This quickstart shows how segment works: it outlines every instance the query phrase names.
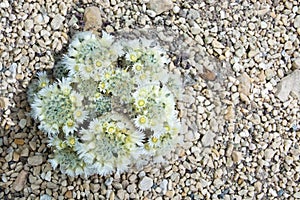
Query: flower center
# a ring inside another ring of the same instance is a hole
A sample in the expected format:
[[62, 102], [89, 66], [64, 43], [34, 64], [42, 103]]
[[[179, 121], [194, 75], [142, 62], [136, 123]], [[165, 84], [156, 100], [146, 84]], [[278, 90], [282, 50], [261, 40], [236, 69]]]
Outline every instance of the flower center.
[[151, 139], [153, 143], [155, 143], [159, 140], [155, 137], [151, 137], [153, 138]]
[[136, 62], [137, 61], [137, 57], [134, 55], [132, 54], [130, 55], [130, 59], [132, 62]]
[[146, 122], [146, 118], [144, 117], [140, 117], [139, 121], [141, 124], [145, 124]]
[[138, 106], [140, 106], [141, 107], [145, 105], [145, 101], [143, 100], [139, 100], [138, 102]]
[[75, 137], [74, 139], [73, 137], [69, 139], [69, 144], [73, 146], [74, 144], [75, 146]]
[[72, 120], [68, 120], [67, 125], [69, 127], [70, 127], [74, 126], [74, 122]]
[[96, 65], [97, 67], [101, 67], [102, 65], [103, 64], [99, 61], [96, 61]]

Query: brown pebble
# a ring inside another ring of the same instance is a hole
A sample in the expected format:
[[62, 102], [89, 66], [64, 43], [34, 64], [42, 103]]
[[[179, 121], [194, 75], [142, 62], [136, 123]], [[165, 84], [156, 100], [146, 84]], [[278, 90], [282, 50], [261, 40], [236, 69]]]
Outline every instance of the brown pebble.
[[238, 180], [238, 184], [241, 185], [244, 181], [244, 179], [240, 178]]
[[19, 161], [20, 156], [21, 155], [15, 152], [13, 154], [13, 161], [17, 161], [15, 162]]
[[96, 7], [92, 6], [94, 7], [89, 7], [85, 9], [84, 17], [85, 27], [84, 25], [84, 30], [95, 30], [95, 31], [101, 28], [102, 26], [102, 19], [100, 11], [101, 10], [97, 7]]
[[73, 197], [72, 191], [68, 191], [65, 193], [65, 197], [70, 199], [71, 198]]
[[9, 102], [8, 98], [2, 97], [0, 97], [0, 109], [6, 109], [8, 106]]
[[18, 174], [18, 175], [14, 183], [13, 184], [13, 188], [15, 191], [19, 191], [23, 190], [24, 187], [26, 183], [27, 179], [28, 172], [23, 170]]
[[204, 73], [200, 74], [200, 77], [204, 79], [205, 80], [210, 81], [214, 81], [216, 78], [216, 74], [210, 70], [209, 70], [205, 68], [204, 67], [203, 72]]
[[14, 140], [14, 143], [18, 145], [24, 145], [24, 141], [25, 140], [21, 139], [18, 138]]

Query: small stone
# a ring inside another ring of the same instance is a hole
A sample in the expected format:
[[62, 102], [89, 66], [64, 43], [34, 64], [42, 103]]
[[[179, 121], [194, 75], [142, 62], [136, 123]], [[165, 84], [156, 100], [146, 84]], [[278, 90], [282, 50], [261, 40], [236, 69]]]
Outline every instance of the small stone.
[[147, 10], [146, 12], [149, 17], [153, 18], [157, 15], [155, 11], [151, 10]]
[[300, 199], [300, 192], [297, 192], [292, 196], [298, 199]]
[[264, 82], [266, 79], [266, 77], [264, 71], [262, 70], [258, 75], [258, 77], [260, 81], [260, 82]]
[[94, 192], [98, 192], [100, 188], [100, 185], [98, 184], [90, 184], [91, 191]]
[[214, 48], [221, 49], [225, 48], [225, 46], [221, 43], [215, 39], [212, 41], [212, 45]]
[[173, 12], [176, 14], [177, 12], [178, 14], [180, 10], [180, 6], [179, 8], [176, 4], [173, 8]]
[[135, 184], [132, 184], [128, 185], [126, 189], [128, 193], [134, 193], [136, 190], [136, 185]]
[[70, 191], [68, 191], [65, 193], [65, 197], [69, 199], [73, 198], [73, 194], [72, 191], [68, 190]]
[[252, 49], [254, 50], [250, 50], [248, 54], [248, 57], [251, 58], [255, 56], [260, 52], [259, 49]]
[[275, 72], [271, 69], [266, 69], [265, 72], [266, 80], [270, 80], [275, 76]]
[[14, 140], [14, 143], [18, 145], [24, 145], [24, 139], [20, 139], [18, 138]]
[[19, 192], [20, 191], [22, 191], [27, 181], [27, 177], [28, 173], [27, 171], [22, 170], [18, 175], [16, 179], [13, 184], [13, 189]]
[[125, 194], [126, 194], [125, 190], [121, 189], [117, 191], [117, 197], [120, 199], [124, 199], [125, 198]]
[[61, 28], [62, 28], [63, 24], [63, 22], [65, 19], [65, 17], [61, 16], [63, 15], [58, 14], [56, 15], [54, 15], [56, 16], [52, 19], [51, 24], [50, 24], [53, 30], [57, 30]]
[[28, 158], [28, 164], [32, 166], [37, 166], [42, 164], [43, 162], [43, 157], [39, 155], [37, 156], [32, 156]]
[[0, 97], [0, 109], [7, 109], [7, 108], [9, 104], [9, 102], [8, 98], [2, 97]]
[[287, 41], [284, 46], [284, 49], [289, 50], [293, 48], [293, 43], [291, 41]]
[[232, 67], [235, 72], [240, 72], [243, 68], [243, 66], [241, 64], [237, 63], [235, 63]]
[[284, 71], [282, 69], [278, 69], [277, 74], [279, 78], [283, 78], [284, 76]]
[[36, 149], [36, 142], [32, 141], [31, 142], [30, 140], [29, 145], [31, 149], [31, 150], [35, 151]]
[[214, 81], [216, 78], [216, 74], [212, 71], [208, 69], [207, 70], [204, 66], [203, 73], [199, 74], [201, 75], [199, 76], [205, 80], [210, 81]]
[[200, 26], [196, 23], [194, 23], [194, 24], [191, 28], [191, 33], [194, 35], [198, 35], [201, 31], [201, 30]]
[[276, 197], [277, 195], [276, 189], [275, 191], [273, 188], [270, 188], [269, 190], [269, 194], [271, 194], [271, 196]]
[[201, 141], [204, 146], [212, 146], [214, 143], [214, 137], [216, 136], [215, 133], [211, 132], [213, 131], [208, 131], [208, 133], [207, 131], [203, 137], [202, 137]]
[[300, 67], [300, 58], [296, 58], [293, 62], [293, 68], [295, 69], [299, 69]]
[[109, 200], [114, 200], [115, 198], [115, 193], [112, 191], [109, 196]]
[[51, 182], [47, 182], [47, 188], [51, 189], [55, 189], [59, 187], [58, 186], [56, 183]]
[[264, 151], [264, 155], [267, 160], [271, 160], [275, 154], [276, 152], [272, 149], [267, 149]]
[[33, 21], [34, 19], [34, 24], [44, 24], [48, 23], [50, 19], [47, 15], [38, 14], [34, 17]]
[[15, 162], [19, 161], [20, 156], [21, 155], [15, 152], [13, 154], [13, 161], [17, 161]]
[[238, 162], [242, 159], [243, 155], [242, 157], [242, 153], [237, 151], [233, 151], [231, 157], [232, 155], [232, 160], [237, 163]]
[[150, 178], [146, 176], [144, 177], [143, 177], [138, 186], [139, 188], [140, 189], [144, 191], [150, 190], [153, 185], [153, 179]]
[[276, 88], [277, 88], [277, 90], [275, 94], [282, 102], [284, 102], [289, 99], [287, 98], [292, 90], [298, 98], [299, 100], [300, 98], [300, 86], [299, 82], [300, 78], [300, 70], [295, 70], [289, 75], [283, 78], [279, 83]]
[[26, 119], [22, 119], [19, 121], [19, 125], [21, 129], [25, 128], [26, 124], [27, 124], [27, 120]]
[[68, 23], [69, 26], [76, 26], [76, 24], [78, 21], [77, 17], [74, 15], [72, 15], [72, 16]]
[[106, 187], [107, 186], [110, 186], [112, 184], [113, 180], [112, 176], [111, 178], [110, 176], [105, 182]]
[[83, 18], [85, 23], [84, 30], [95, 30], [101, 29], [102, 25], [102, 19], [100, 11], [100, 8], [93, 6], [85, 9], [84, 18]]
[[22, 133], [17, 133], [14, 138], [24, 138], [28, 137], [28, 134], [24, 132], [20, 132]]
[[246, 104], [250, 104], [250, 100], [249, 100], [248, 96], [243, 93], [240, 93], [240, 97], [241, 101], [245, 102]]
[[166, 196], [170, 198], [174, 198], [173, 197], [175, 193], [173, 190], [170, 190], [166, 192]]
[[233, 120], [235, 116], [235, 111], [233, 106], [228, 106], [225, 112], [224, 119], [228, 121]]
[[240, 82], [238, 86], [238, 90], [239, 92], [244, 94], [248, 96], [250, 95], [251, 84], [251, 80], [247, 73], [243, 73], [242, 75], [238, 77], [238, 79]]
[[32, 19], [28, 19], [24, 22], [25, 30], [29, 32], [29, 30], [30, 32], [33, 27], [34, 27], [33, 20]]
[[28, 157], [29, 153], [29, 149], [28, 148], [24, 148], [21, 152], [20, 156], [23, 157]]
[[52, 198], [52, 197], [46, 194], [44, 194], [40, 196], [40, 200], [51, 200]]
[[262, 29], [266, 29], [268, 26], [268, 24], [266, 22], [262, 21], [261, 24], [260, 24]]
[[294, 27], [296, 28], [300, 28], [300, 15], [297, 15], [297, 16], [294, 21]]
[[240, 58], [245, 54], [245, 49], [242, 47], [240, 48], [235, 51], [235, 55]]
[[51, 181], [51, 174], [52, 176], [51, 171], [48, 171], [45, 175], [44, 180], [49, 181]]
[[165, 195], [167, 191], [168, 180], [164, 179], [163, 180], [160, 184], [160, 188], [161, 188], [163, 194]]
[[152, 0], [148, 2], [148, 5], [151, 10], [156, 11], [154, 12], [158, 15], [164, 12], [171, 10], [173, 7], [173, 1], [171, 0]]

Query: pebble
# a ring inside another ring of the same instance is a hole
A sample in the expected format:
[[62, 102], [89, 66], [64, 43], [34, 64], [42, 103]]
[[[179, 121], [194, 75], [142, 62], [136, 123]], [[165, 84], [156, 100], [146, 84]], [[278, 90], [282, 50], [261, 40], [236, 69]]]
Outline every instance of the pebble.
[[84, 30], [92, 30], [96, 31], [100, 29], [101, 29], [103, 22], [102, 23], [102, 18], [100, 10], [100, 8], [93, 6], [85, 9], [84, 16], [84, 21], [85, 23]]
[[117, 191], [117, 197], [120, 199], [125, 199], [125, 195], [127, 193], [122, 189], [121, 189]]
[[31, 19], [27, 19], [24, 24], [25, 28], [25, 30], [29, 32], [30, 30], [31, 32], [31, 30], [34, 26], [33, 20]]
[[144, 176], [146, 177], [143, 177], [141, 181], [140, 181], [138, 186], [139, 188], [140, 189], [144, 191], [150, 190], [153, 185], [153, 179], [149, 178], [151, 177]]
[[201, 31], [201, 30], [200, 26], [196, 23], [194, 23], [194, 24], [191, 28], [191, 33], [194, 35], [198, 35]]
[[46, 194], [44, 194], [40, 196], [40, 200], [51, 200], [52, 198], [52, 197]]
[[173, 11], [175, 14], [179, 13], [180, 9], [180, 7], [176, 5], [173, 7]]
[[173, 1], [171, 0], [152, 0], [148, 2], [149, 9], [153, 10], [157, 15], [158, 15], [164, 12], [171, 10], [173, 7]]
[[205, 146], [212, 146], [214, 143], [214, 138], [216, 135], [214, 132], [210, 131], [209, 131], [205, 133], [201, 140], [202, 145]]
[[27, 120], [26, 119], [22, 119], [19, 121], [19, 125], [21, 129], [25, 128], [26, 124], [27, 124]]
[[65, 197], [69, 199], [73, 198], [73, 192], [69, 190], [69, 192], [68, 190], [65, 194]]
[[259, 49], [252, 49], [254, 50], [250, 50], [248, 54], [249, 59], [250, 58], [254, 58], [253, 57], [260, 53]]
[[264, 155], [267, 160], [271, 160], [275, 154], [276, 152], [272, 149], [267, 149], [264, 151]]
[[23, 190], [25, 185], [26, 185], [28, 172], [24, 170], [22, 170], [18, 175], [16, 179], [13, 184], [13, 188], [14, 190], [19, 192]]
[[296, 192], [293, 196], [295, 198], [300, 199], [300, 192]]
[[259, 181], [258, 181], [254, 183], [254, 187], [256, 191], [260, 193], [262, 189], [262, 183]]
[[28, 164], [32, 166], [38, 166], [42, 164], [43, 162], [43, 157], [39, 155], [35, 156], [32, 156], [28, 158]]
[[287, 101], [290, 93], [292, 90], [298, 98], [299, 100], [300, 98], [300, 85], [298, 84], [298, 80], [300, 80], [300, 70], [296, 70], [290, 74], [282, 79], [277, 86], [276, 89], [277, 90], [275, 94], [276, 96], [277, 97], [283, 102]]
[[4, 97], [1, 97], [0, 95], [0, 109], [7, 109], [7, 108], [9, 104], [9, 99]]
[[300, 28], [300, 15], [297, 15], [295, 19], [294, 18], [294, 23], [293, 24], [295, 28]]
[[212, 41], [212, 45], [214, 48], [221, 49], [225, 48], [225, 46], [221, 43], [215, 39]]
[[20, 145], [24, 145], [25, 142], [24, 139], [16, 138], [14, 141], [15, 144]]
[[300, 69], [300, 58], [296, 58], [293, 62], [293, 67], [296, 69]]
[[262, 29], [264, 29], [268, 28], [268, 24], [266, 22], [262, 21], [260, 25]]
[[57, 14], [52, 20], [50, 24], [53, 30], [58, 30], [62, 28], [63, 27], [63, 23], [65, 19], [65, 17], [61, 16], [63, 15]]
[[165, 195], [167, 191], [168, 187], [167, 189], [168, 181], [169, 180], [164, 179], [163, 180], [160, 184], [160, 188], [161, 188], [163, 194]]
[[242, 160], [243, 156], [243, 154], [242, 153], [237, 151], [233, 151], [231, 156], [233, 161], [236, 163], [240, 162]]
[[238, 89], [239, 93], [242, 93], [246, 95], [247, 96], [251, 95], [250, 94], [251, 84], [251, 80], [248, 74], [247, 73], [243, 73], [242, 75], [238, 77], [238, 79], [240, 82], [238, 86]]
[[128, 193], [134, 193], [136, 190], [136, 185], [135, 184], [131, 184], [126, 187], [128, 188], [126, 188]]

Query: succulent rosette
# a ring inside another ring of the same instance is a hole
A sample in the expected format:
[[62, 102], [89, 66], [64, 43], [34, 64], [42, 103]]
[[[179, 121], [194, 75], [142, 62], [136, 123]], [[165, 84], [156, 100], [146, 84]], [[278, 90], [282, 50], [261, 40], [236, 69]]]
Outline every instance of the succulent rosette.
[[133, 40], [120, 39], [103, 32], [101, 38], [90, 32], [82, 32], [75, 35], [70, 44], [67, 53], [54, 69], [54, 78], [44, 72], [38, 72], [38, 78], [31, 85], [28, 90], [28, 97], [32, 110], [30, 115], [40, 123], [38, 128], [49, 135], [49, 146], [54, 151], [50, 161], [52, 166], [71, 176], [83, 175], [88, 176], [93, 174], [106, 175], [114, 173], [121, 173], [126, 171], [138, 161], [151, 160], [162, 161], [164, 156], [178, 144], [180, 132], [180, 122], [176, 105], [176, 100], [180, 98], [183, 88], [180, 76], [168, 72], [168, 65], [170, 61], [165, 50], [153, 41], [142, 38]]

